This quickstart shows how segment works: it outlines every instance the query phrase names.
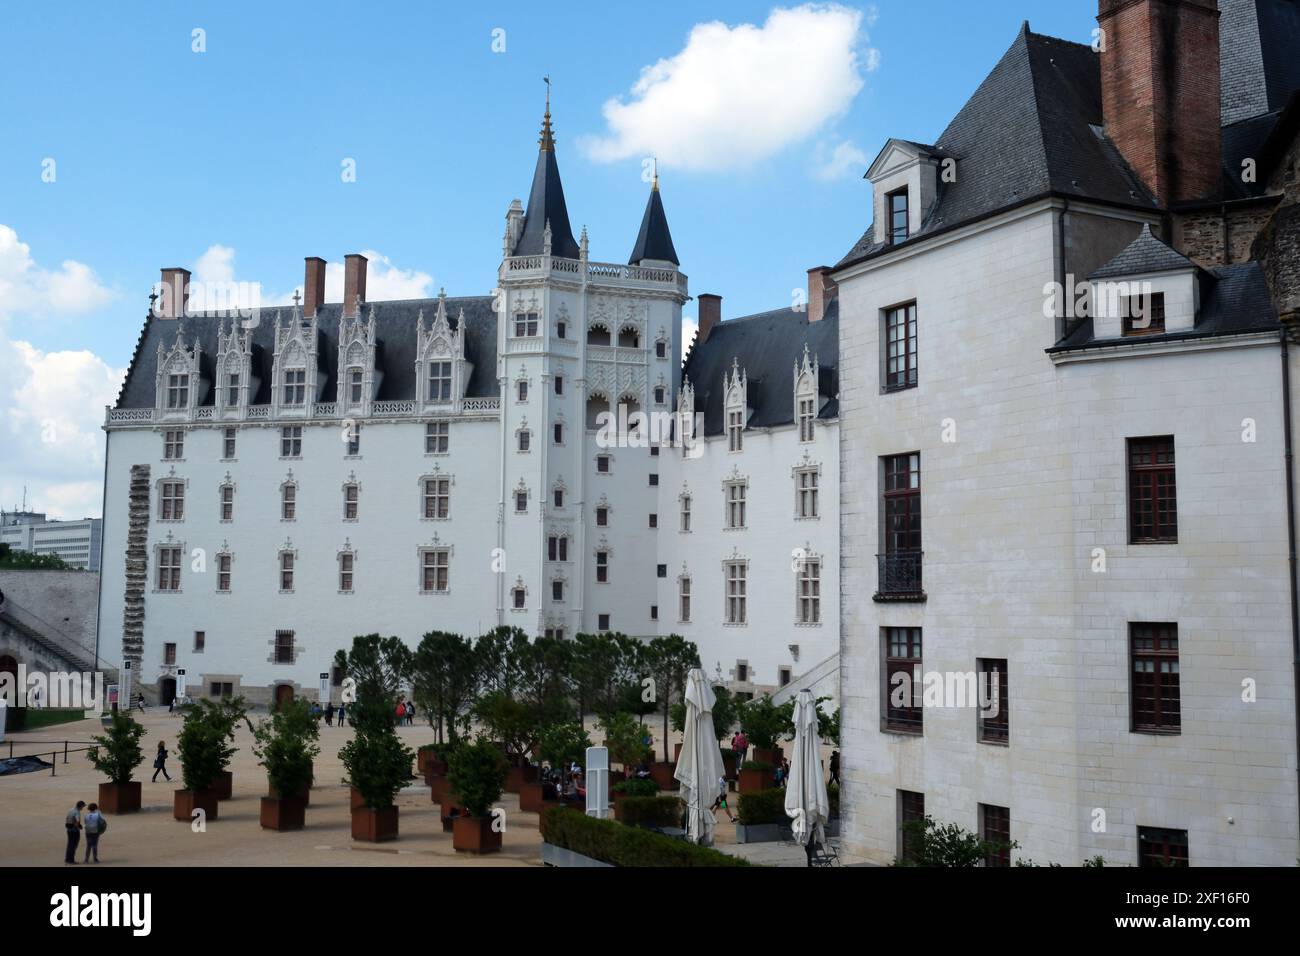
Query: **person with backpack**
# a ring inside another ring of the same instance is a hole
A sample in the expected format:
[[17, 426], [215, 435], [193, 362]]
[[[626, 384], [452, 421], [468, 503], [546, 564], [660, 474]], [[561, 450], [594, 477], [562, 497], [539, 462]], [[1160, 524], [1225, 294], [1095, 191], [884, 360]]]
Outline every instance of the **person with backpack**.
[[93, 854], [95, 863], [99, 863], [98, 852], [98, 843], [101, 835], [107, 830], [108, 826], [106, 819], [96, 803], [90, 803], [84, 821], [84, 830], [86, 838], [86, 844], [83, 862], [89, 863]]
[[170, 777], [166, 768], [166, 761], [168, 753], [165, 747], [165, 741], [160, 740], [158, 746], [154, 763], [154, 771], [152, 782], [156, 782], [157, 775], [160, 771], [169, 783]]

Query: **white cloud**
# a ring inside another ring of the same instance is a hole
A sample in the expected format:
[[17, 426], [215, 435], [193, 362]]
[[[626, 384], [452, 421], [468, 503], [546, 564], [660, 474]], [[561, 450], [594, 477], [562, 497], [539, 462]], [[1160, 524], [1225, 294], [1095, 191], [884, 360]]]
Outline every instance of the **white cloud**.
[[699, 324], [696, 318], [687, 316], [683, 316], [682, 321], [682, 353], [683, 357], [688, 353], [697, 334], [699, 329]]
[[874, 72], [878, 70], [881, 62], [881, 51], [877, 48], [870, 48], [867, 52], [867, 59], [866, 68], [868, 72]]
[[[423, 271], [401, 269], [393, 265], [389, 257], [373, 250], [367, 250], [360, 253], [368, 259], [367, 272], [366, 298], [371, 301], [377, 301], [425, 298], [435, 294], [433, 277]], [[342, 302], [344, 286], [344, 263], [327, 262], [326, 271], [326, 302]]]
[[606, 135], [580, 138], [580, 145], [592, 159], [605, 162], [656, 155], [663, 164], [698, 170], [725, 170], [748, 166], [812, 135], [828, 121], [846, 111], [863, 85], [859, 48], [864, 41], [862, 12], [838, 5], [807, 4], [795, 8], [774, 8], [763, 25], [743, 24], [733, 27], [717, 21], [695, 25], [680, 53], [644, 68], [626, 100], [617, 98], [605, 102]]
[[31, 257], [29, 246], [19, 240], [17, 233], [9, 226], [0, 223], [0, 310], [7, 314], [30, 313], [74, 313], [91, 311], [102, 306], [113, 299], [117, 293], [102, 285], [89, 267], [73, 260], [65, 260], [57, 270], [42, 269]]
[[870, 162], [870, 157], [850, 141], [843, 141], [830, 148], [827, 143], [819, 143], [814, 153], [812, 171], [815, 178], [825, 181], [835, 180], [850, 175], [862, 176]]

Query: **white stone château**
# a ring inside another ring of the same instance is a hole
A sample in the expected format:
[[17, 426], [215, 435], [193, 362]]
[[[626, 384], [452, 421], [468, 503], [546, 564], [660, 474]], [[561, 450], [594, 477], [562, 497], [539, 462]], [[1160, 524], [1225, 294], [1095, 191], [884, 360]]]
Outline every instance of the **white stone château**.
[[[146, 322], [116, 407], [109, 410], [99, 648], [106, 660], [133, 659], [137, 685], [153, 698], [170, 699], [181, 674], [190, 695], [242, 694], [256, 702], [318, 692], [319, 676], [356, 633], [396, 634], [413, 646], [432, 629], [477, 635], [502, 624], [562, 638], [609, 629], [645, 638], [678, 632], [697, 642], [706, 671], [749, 693], [790, 683], [838, 651], [838, 459], [833, 381], [837, 345], [833, 309], [790, 310], [718, 324], [717, 296], [683, 372], [682, 306], [689, 299], [656, 181], [628, 264], [591, 261], [586, 236], [571, 233], [547, 107], [529, 202], [508, 207], [497, 286], [488, 296], [385, 302], [366, 300], [366, 259], [346, 256], [344, 302], [324, 303], [325, 262], [307, 258], [303, 307], [253, 317], [187, 313], [188, 273], [163, 269], [164, 295]], [[650, 444], [682, 409], [692, 423], [693, 449]], [[610, 442], [602, 412], [631, 425]]]

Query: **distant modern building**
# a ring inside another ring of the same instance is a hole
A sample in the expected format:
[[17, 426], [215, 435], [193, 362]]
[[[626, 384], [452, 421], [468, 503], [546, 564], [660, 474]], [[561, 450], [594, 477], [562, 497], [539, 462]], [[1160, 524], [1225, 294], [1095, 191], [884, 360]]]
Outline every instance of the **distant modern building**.
[[40, 555], [55, 555], [74, 568], [93, 571], [100, 570], [102, 518], [87, 518], [79, 520], [48, 520], [45, 513], [26, 511], [0, 511], [0, 544], [8, 544], [15, 550], [21, 550]]

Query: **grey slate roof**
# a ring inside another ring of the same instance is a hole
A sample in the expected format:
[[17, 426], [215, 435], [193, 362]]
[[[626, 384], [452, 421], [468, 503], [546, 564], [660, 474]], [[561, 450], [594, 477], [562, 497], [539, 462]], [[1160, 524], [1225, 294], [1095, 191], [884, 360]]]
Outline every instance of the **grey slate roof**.
[[[187, 347], [197, 337], [202, 349], [201, 372], [211, 384], [220, 325], [230, 320], [213, 315], [190, 315], [179, 321], [148, 315], [117, 403], [116, 408], [153, 408], [159, 342], [168, 351], [173, 345], [179, 328], [183, 328]], [[416, 319], [422, 309], [427, 328], [437, 312], [438, 299], [421, 299], [363, 303], [363, 316], [368, 317], [372, 306], [375, 311], [377, 340], [376, 361], [383, 373], [377, 400], [415, 399]], [[499, 395], [496, 373], [497, 320], [490, 295], [477, 297], [447, 298], [446, 305], [451, 327], [455, 330], [460, 310], [464, 309], [466, 324], [466, 359], [475, 365], [465, 394], [470, 397], [493, 397]], [[320, 402], [337, 401], [338, 351], [341, 304], [324, 304], [318, 309], [318, 364], [325, 379]], [[270, 403], [275, 327], [275, 309], [263, 309], [253, 335], [253, 372], [261, 381], [251, 404]], [[211, 387], [200, 403], [212, 406], [216, 397]], [[291, 309], [283, 309], [284, 322], [290, 321]]]
[[[985, 217], [1036, 198], [1057, 194], [1140, 208], [1157, 208], [1154, 200], [1101, 131], [1102, 113], [1098, 56], [1090, 47], [1030, 32], [1027, 22], [1009, 49], [931, 148], [957, 159], [956, 182], [940, 184], [937, 200], [922, 226], [908, 241], [916, 241], [936, 232]], [[869, 229], [838, 265], [843, 266], [880, 253], [885, 247], [875, 242]]]
[[1126, 344], [1138, 344], [1260, 332], [1278, 331], [1281, 327], [1269, 291], [1266, 279], [1258, 261], [1199, 271], [1200, 307], [1193, 329], [1139, 337], [1098, 339], [1093, 337], [1093, 324], [1091, 318], [1086, 319], [1047, 351], [1051, 353], [1076, 349], [1097, 348]]
[[748, 423], [751, 428], [791, 424], [794, 420], [794, 365], [802, 359], [805, 343], [811, 356], [818, 359], [820, 370], [819, 392], [831, 400], [819, 412], [821, 420], [838, 418], [838, 297], [828, 303], [823, 320], [810, 324], [807, 313], [785, 308], [721, 322], [713, 328], [706, 342], [696, 344], [688, 355], [682, 372], [695, 389], [695, 411], [703, 414], [705, 436], [724, 433], [724, 376], [729, 375], [735, 360], [746, 373], [749, 405], [755, 409]]
[[657, 183], [649, 196], [637, 239], [628, 262], [633, 265], [645, 259], [668, 261], [676, 265], [680, 265], [672, 240]]
[[1090, 279], [1103, 279], [1197, 268], [1196, 264], [1154, 236], [1149, 224], [1145, 224], [1139, 236], [1116, 256], [1093, 273]]
[[1273, 111], [1283, 108], [1295, 92], [1300, 89], [1300, 0], [1256, 0], [1260, 47], [1267, 93], [1268, 108]]
[[579, 258], [579, 247], [573, 236], [554, 149], [543, 148], [539, 153], [524, 219], [524, 226], [513, 252], [515, 256], [544, 254], [544, 229], [549, 220], [552, 233], [552, 256], [575, 259]]

